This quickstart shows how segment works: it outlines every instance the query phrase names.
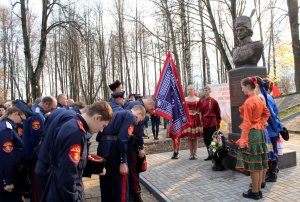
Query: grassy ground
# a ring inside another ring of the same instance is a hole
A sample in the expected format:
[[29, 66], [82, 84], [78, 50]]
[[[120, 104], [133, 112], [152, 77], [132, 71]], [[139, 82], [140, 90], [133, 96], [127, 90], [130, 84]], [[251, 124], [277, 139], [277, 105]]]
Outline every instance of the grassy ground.
[[300, 105], [295, 105], [297, 106], [294, 106], [290, 108], [286, 109], [279, 113], [279, 118], [281, 119], [295, 113], [300, 111]]

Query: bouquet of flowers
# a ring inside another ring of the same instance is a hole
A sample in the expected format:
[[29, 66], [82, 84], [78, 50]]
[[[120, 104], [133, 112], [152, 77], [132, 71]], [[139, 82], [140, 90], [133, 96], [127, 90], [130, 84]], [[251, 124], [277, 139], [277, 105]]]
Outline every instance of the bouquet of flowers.
[[219, 157], [220, 152], [225, 150], [225, 138], [222, 132], [221, 131], [218, 131], [214, 132], [214, 133], [212, 137], [212, 141], [208, 149], [209, 153], [211, 157]]

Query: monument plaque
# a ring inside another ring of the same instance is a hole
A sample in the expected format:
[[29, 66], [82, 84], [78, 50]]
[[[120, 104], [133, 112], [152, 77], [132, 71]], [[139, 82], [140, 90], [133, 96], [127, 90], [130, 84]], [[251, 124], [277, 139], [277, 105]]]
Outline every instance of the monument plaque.
[[231, 106], [233, 106], [237, 107], [241, 106], [241, 105], [245, 99], [245, 95], [241, 92], [241, 80], [246, 77], [243, 75], [239, 75], [241, 76], [235, 76], [231, 77], [230, 81], [229, 82], [230, 86], [230, 90]]

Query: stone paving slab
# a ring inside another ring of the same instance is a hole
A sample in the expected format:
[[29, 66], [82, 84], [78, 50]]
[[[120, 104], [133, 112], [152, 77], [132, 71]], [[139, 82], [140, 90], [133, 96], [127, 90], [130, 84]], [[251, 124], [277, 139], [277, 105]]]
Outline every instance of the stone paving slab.
[[[242, 192], [248, 190], [248, 186], [250, 182], [250, 177], [232, 170], [228, 170], [220, 172], [212, 171], [211, 167], [212, 163], [208, 161], [204, 161], [207, 155], [205, 147], [198, 149], [198, 160], [189, 160], [189, 151], [187, 150], [180, 151], [180, 159], [176, 160], [170, 159], [172, 152], [148, 155], [147, 157], [148, 165], [148, 171], [140, 175], [145, 179], [160, 192], [159, 194], [168, 199], [164, 201], [240, 201], [252, 201], [242, 197]], [[264, 197], [261, 201], [300, 201], [300, 165], [297, 166], [281, 170], [278, 175], [278, 181], [275, 183], [267, 183], [266, 188], [262, 190]], [[298, 134], [298, 136], [291, 134], [291, 138], [294, 141], [284, 142], [284, 148], [294, 150], [300, 153], [300, 139]], [[297, 160], [299, 163], [300, 157], [298, 154]]]
[[300, 115], [297, 116], [291, 119], [284, 121], [282, 121], [282, 124], [291, 132], [299, 134], [300, 132]]
[[[194, 161], [188, 160], [188, 150], [179, 151], [181, 156], [179, 160], [171, 160], [172, 151], [164, 153], [147, 155], [148, 165], [148, 169], [145, 173], [141, 174], [141, 178], [148, 180], [148, 183], [157, 189], [155, 193], [148, 190], [148, 185], [146, 187], [141, 184], [142, 190], [142, 197], [145, 202], [166, 201], [250, 201], [241, 196], [242, 192], [248, 189], [250, 178], [234, 171], [214, 172], [211, 169], [211, 162], [207, 162], [203, 161], [207, 154], [204, 148], [198, 148], [199, 159]], [[260, 201], [288, 201], [292, 202], [296, 201], [300, 201], [300, 166], [290, 168], [281, 170], [279, 174], [278, 182], [274, 183], [268, 183], [266, 188], [263, 190], [264, 199]], [[84, 197], [86, 202], [97, 202], [101, 201], [100, 194], [99, 177], [93, 174], [92, 178], [84, 178]], [[291, 134], [290, 141], [284, 143], [284, 148], [300, 152], [300, 135]], [[289, 124], [289, 128], [299, 130], [300, 119], [288, 120], [285, 124]], [[166, 131], [161, 128], [159, 136], [160, 141], [164, 141]], [[97, 145], [93, 136], [91, 151], [95, 153]], [[148, 128], [150, 139], [145, 139], [145, 142], [154, 142], [153, 138], [151, 138], [150, 128]], [[170, 171], [175, 166], [179, 168], [173, 175]], [[299, 163], [299, 156], [297, 153], [297, 160]], [[162, 195], [157, 197], [157, 193]]]

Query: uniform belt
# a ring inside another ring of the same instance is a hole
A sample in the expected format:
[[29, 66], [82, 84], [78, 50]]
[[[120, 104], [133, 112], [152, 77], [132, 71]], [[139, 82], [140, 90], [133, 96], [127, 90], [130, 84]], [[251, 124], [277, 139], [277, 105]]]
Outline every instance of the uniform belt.
[[107, 136], [102, 136], [101, 139], [103, 141], [108, 141], [106, 140], [114, 141], [118, 140], [118, 136], [110, 135], [105, 135]]

